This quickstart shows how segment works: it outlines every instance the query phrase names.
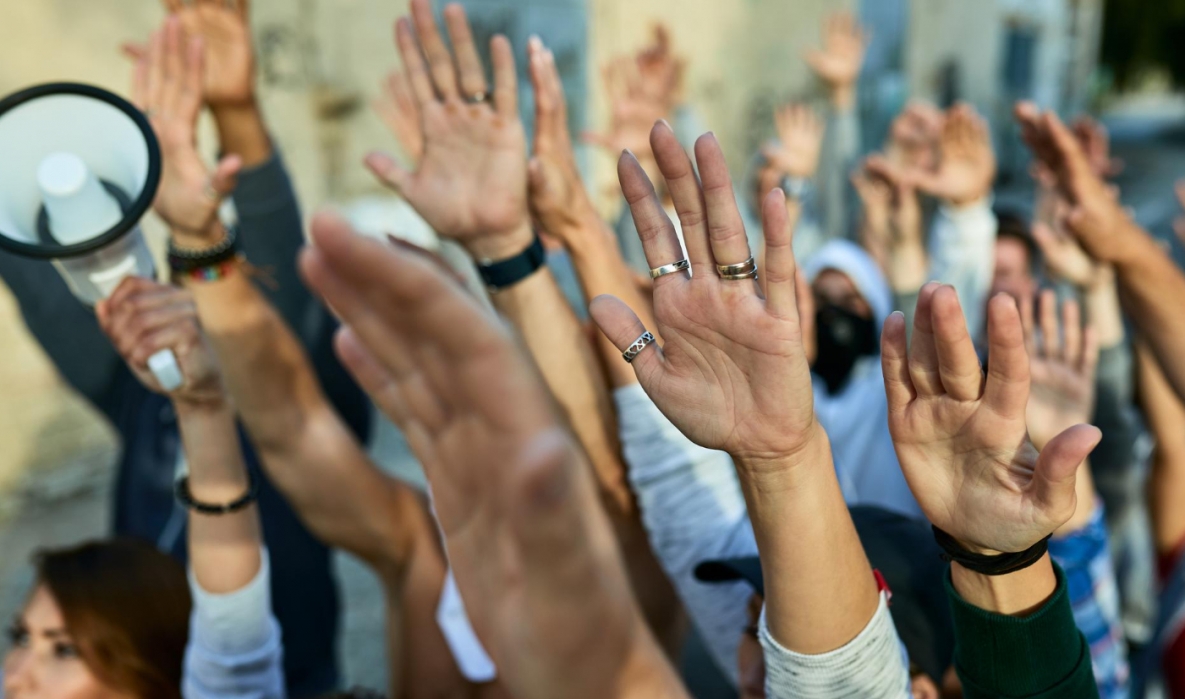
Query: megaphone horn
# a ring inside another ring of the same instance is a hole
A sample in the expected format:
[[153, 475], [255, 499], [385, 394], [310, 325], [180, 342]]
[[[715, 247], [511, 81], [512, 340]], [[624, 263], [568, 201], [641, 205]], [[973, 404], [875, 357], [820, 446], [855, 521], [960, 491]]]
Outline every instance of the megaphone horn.
[[[155, 265], [138, 224], [153, 203], [162, 170], [159, 143], [146, 117], [125, 99], [98, 87], [72, 83], [55, 83], [31, 87], [0, 100], [0, 248], [21, 256], [51, 260], [77, 298], [89, 306], [106, 297], [128, 276], [155, 277]], [[148, 365], [163, 388], [174, 391], [184, 382], [173, 352], [164, 350], [151, 359]]]

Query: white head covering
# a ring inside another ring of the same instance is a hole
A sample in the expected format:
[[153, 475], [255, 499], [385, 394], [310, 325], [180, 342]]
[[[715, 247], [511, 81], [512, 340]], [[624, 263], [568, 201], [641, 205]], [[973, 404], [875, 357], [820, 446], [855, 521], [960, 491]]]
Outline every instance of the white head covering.
[[[838, 473], [848, 505], [873, 505], [918, 518], [923, 516], [902, 474], [888, 427], [887, 407], [880, 354], [858, 360], [842, 390], [832, 396], [819, 380], [814, 382], [815, 411], [830, 440]], [[871, 308], [879, 336], [880, 326], [894, 308], [891, 291], [879, 266], [863, 248], [846, 240], [836, 240], [828, 243], [803, 266], [811, 283], [825, 270], [834, 270], [847, 276]]]

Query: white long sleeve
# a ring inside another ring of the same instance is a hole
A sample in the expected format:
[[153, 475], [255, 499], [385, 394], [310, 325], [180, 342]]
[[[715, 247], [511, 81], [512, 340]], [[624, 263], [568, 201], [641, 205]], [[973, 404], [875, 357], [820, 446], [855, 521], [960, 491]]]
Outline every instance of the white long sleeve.
[[935, 217], [929, 245], [931, 279], [953, 286], [958, 294], [972, 337], [978, 337], [985, 329], [985, 311], [993, 276], [995, 260], [995, 246], [998, 224], [990, 197], [958, 209], [943, 204], [939, 207]]
[[694, 567], [704, 560], [757, 556], [757, 546], [730, 456], [694, 445], [665, 418], [638, 384], [615, 390], [624, 457], [653, 551], [678, 592], [694, 624], [714, 660], [735, 686], [737, 681], [736, 652], [745, 626], [747, 602], [753, 593], [747, 583], [705, 584], [694, 579]]
[[227, 594], [213, 594], [203, 590], [191, 572], [190, 585], [193, 601], [188, 644], [185, 655], [182, 693], [185, 699], [284, 699], [286, 692], [283, 674], [283, 651], [280, 627], [273, 614], [270, 589], [271, 582], [269, 558], [266, 549], [262, 552], [260, 570], [254, 579], [241, 589]]
[[772, 699], [837, 699], [850, 697], [864, 699], [907, 699], [911, 696], [907, 657], [889, 612], [886, 593], [881, 593], [879, 605], [872, 619], [859, 635], [841, 648], [819, 655], [804, 655], [785, 648], [772, 637], [767, 625], [764, 610], [760, 621], [759, 632], [766, 665], [766, 693]]

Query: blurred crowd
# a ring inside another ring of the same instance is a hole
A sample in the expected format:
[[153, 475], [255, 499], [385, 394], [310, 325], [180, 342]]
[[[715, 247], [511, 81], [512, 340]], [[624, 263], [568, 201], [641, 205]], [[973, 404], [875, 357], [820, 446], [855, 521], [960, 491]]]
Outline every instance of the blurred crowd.
[[[563, 86], [545, 36], [516, 47], [501, 35], [479, 50], [462, 7], [415, 0], [394, 31], [401, 61], [374, 107], [403, 147], [400, 157], [374, 152], [364, 164], [414, 210], [383, 239], [361, 235], [334, 212], [313, 216], [309, 234], [280, 151], [259, 108], [248, 1], [166, 0], [167, 18], [148, 40], [123, 47], [134, 66], [130, 101], [149, 119], [163, 157], [154, 210], [170, 227], [168, 266], [159, 279], [129, 278], [92, 310], [44, 262], [0, 253], [0, 276], [17, 297], [25, 323], [68, 382], [112, 422], [122, 439], [112, 537], [37, 554], [35, 583], [10, 630], [1, 695], [12, 699], [363, 697], [368, 690], [341, 691], [337, 662], [338, 593], [329, 568], [332, 548], [358, 556], [382, 581], [392, 698], [609, 699], [710, 696], [678, 662], [692, 637], [740, 698], [1185, 697], [1185, 274], [1124, 206], [1105, 127], [1018, 103], [1014, 117], [1032, 156], [1033, 211], [996, 208], [997, 161], [988, 124], [970, 105], [908, 104], [874, 154], [860, 140], [858, 87], [868, 33], [849, 13], [830, 16], [805, 58], [826, 96], [821, 105], [788, 103], [769, 115], [776, 138], [730, 164], [683, 96], [684, 57], [661, 25], [648, 46], [603, 66], [610, 118], [603, 133], [571, 134]], [[427, 475], [428, 492], [389, 476], [366, 454], [372, 406], [397, 424]], [[574, 142], [580, 138], [617, 156], [622, 215], [606, 221], [582, 179]], [[174, 351], [185, 383], [166, 392], [147, 364], [163, 348]], [[518, 62], [526, 59], [535, 110], [531, 150], [518, 105]], [[204, 109], [217, 125], [219, 161], [201, 158], [195, 127]], [[401, 225], [428, 225], [444, 246], [429, 251], [399, 239]], [[562, 291], [571, 280], [582, 292], [578, 307]]]

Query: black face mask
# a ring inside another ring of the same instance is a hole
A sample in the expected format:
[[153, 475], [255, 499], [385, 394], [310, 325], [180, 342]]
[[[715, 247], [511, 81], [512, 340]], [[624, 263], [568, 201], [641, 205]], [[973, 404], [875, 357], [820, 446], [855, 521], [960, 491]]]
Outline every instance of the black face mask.
[[826, 305], [819, 308], [816, 315], [817, 358], [812, 369], [824, 382], [829, 394], [835, 394], [846, 382], [856, 362], [863, 356], [873, 356], [877, 353], [876, 328], [871, 318], [863, 318], [848, 310], [835, 305]]

